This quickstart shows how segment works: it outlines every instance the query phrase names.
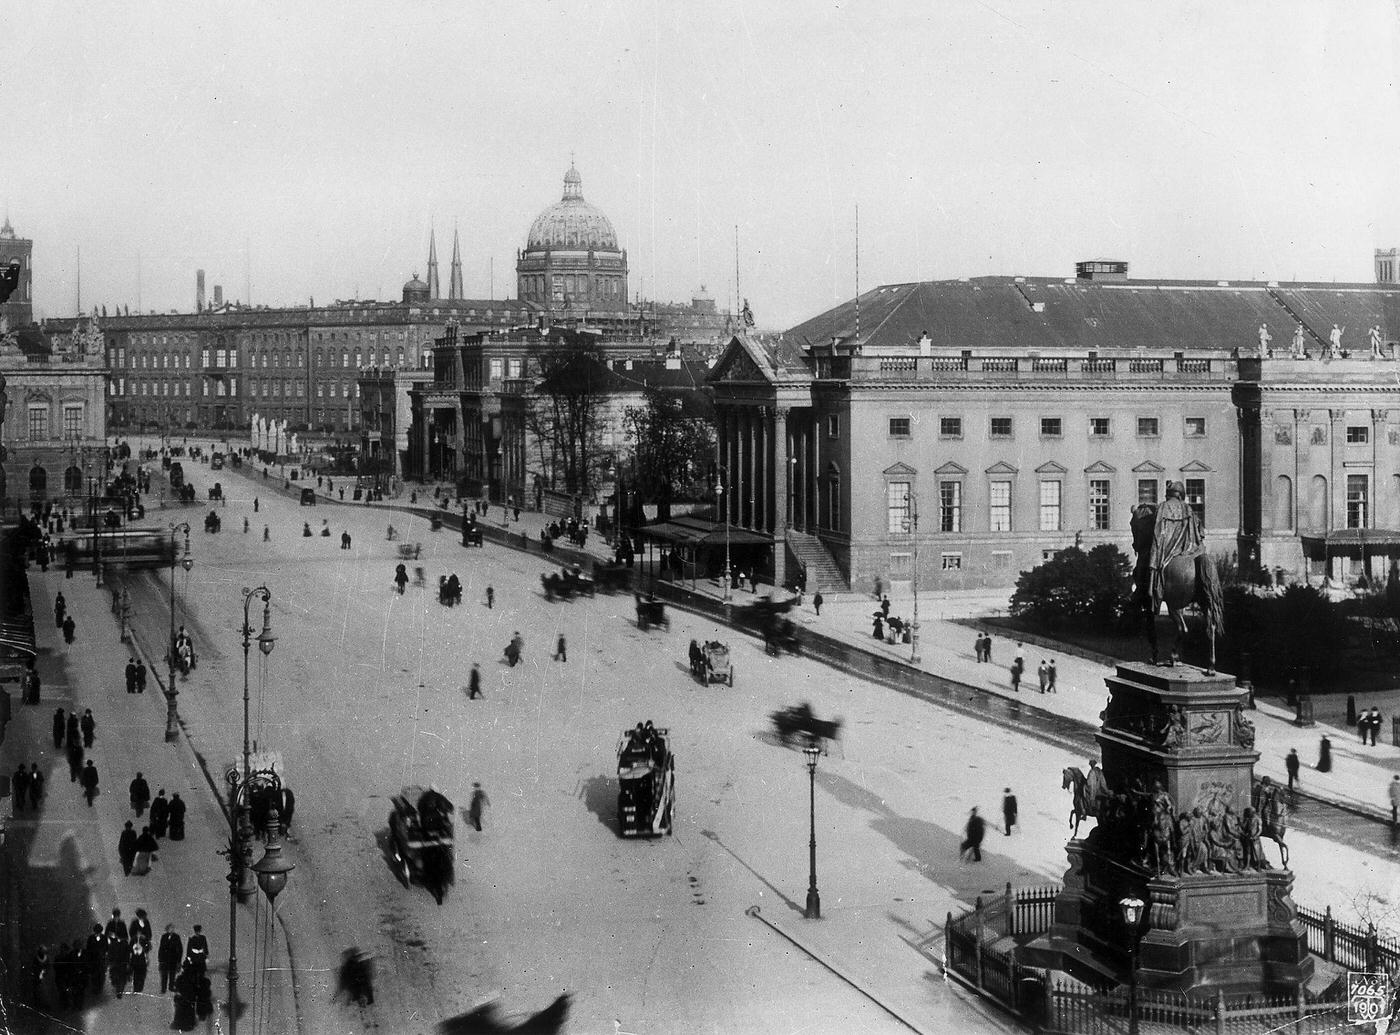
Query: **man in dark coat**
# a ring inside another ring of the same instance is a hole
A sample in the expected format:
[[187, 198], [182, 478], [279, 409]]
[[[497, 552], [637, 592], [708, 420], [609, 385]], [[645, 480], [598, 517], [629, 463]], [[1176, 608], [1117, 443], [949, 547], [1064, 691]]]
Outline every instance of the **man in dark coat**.
[[89, 807], [92, 807], [99, 788], [99, 774], [91, 760], [87, 760], [81, 773], [80, 782]]
[[147, 682], [147, 669], [143, 661], [138, 661], [136, 667], [136, 689], [137, 693], [144, 693]]
[[176, 791], [170, 802], [168, 819], [169, 823], [169, 836], [171, 840], [180, 841], [185, 838], [185, 824], [186, 804]]
[[69, 712], [67, 719], [65, 733], [66, 741], [69, 747], [77, 746], [81, 746], [81, 736], [80, 731], [79, 718], [76, 712]]
[[76, 625], [71, 615], [67, 615], [62, 624], [62, 629], [65, 643], [71, 645], [75, 640], [75, 631]]
[[130, 941], [130, 963], [133, 993], [139, 994], [143, 992], [148, 970], [150, 947], [149, 941], [144, 941], [134, 938]]
[[85, 942], [82, 955], [83, 964], [87, 974], [87, 984], [94, 995], [101, 994], [104, 982], [105, 960], [105, 948], [102, 927], [99, 923], [94, 925]]
[[970, 853], [974, 861], [982, 861], [980, 846], [985, 834], [985, 822], [979, 814], [977, 808], [973, 807], [965, 829], [967, 834], [960, 847], [960, 858], [964, 858]]
[[66, 717], [63, 708], [57, 708], [54, 714], [52, 722], [52, 733], [54, 746], [55, 750], [60, 749], [63, 745], [66, 727]]
[[66, 601], [61, 591], [56, 596], [54, 604], [55, 622], [55, 628], [61, 629], [66, 615]]
[[28, 791], [31, 809], [37, 810], [43, 794], [44, 776], [37, 767], [37, 763], [32, 763], [29, 774], [29, 782]]
[[80, 740], [69, 740], [66, 749], [67, 760], [70, 768], [70, 782], [77, 782], [81, 773], [84, 754]]
[[118, 841], [118, 854], [124, 874], [130, 876], [136, 853], [137, 835], [134, 829], [132, 821], [127, 820]]
[[1296, 749], [1290, 749], [1285, 761], [1286, 769], [1288, 777], [1288, 786], [1290, 791], [1293, 791], [1299, 778], [1300, 762]]
[[148, 783], [144, 778], [143, 773], [139, 771], [131, 782], [129, 788], [130, 804], [137, 817], [141, 816], [151, 800], [151, 796]]
[[1004, 791], [1004, 796], [1002, 802], [1002, 807], [1004, 819], [1004, 833], [1009, 837], [1012, 827], [1018, 825], [1018, 801], [1008, 786]]
[[169, 819], [169, 802], [165, 797], [165, 789], [161, 788], [150, 807], [150, 830], [156, 838], [165, 838], [167, 834], [167, 827]]
[[84, 749], [91, 749], [95, 736], [95, 721], [90, 708], [85, 710], [84, 714], [80, 721], [80, 726]]
[[475, 698], [484, 696], [481, 690], [481, 680], [479, 668], [478, 664], [473, 664], [471, 673], [469, 679], [469, 700]]
[[12, 779], [11, 791], [12, 797], [12, 807], [15, 814], [23, 810], [27, 797], [29, 775], [22, 762], [17, 767]]
[[130, 658], [125, 668], [126, 693], [133, 694], [136, 692], [136, 666], [134, 658]]
[[157, 962], [161, 979], [161, 994], [174, 988], [177, 974], [183, 955], [184, 948], [182, 939], [175, 931], [173, 923], [167, 925], [158, 945]]
[[107, 948], [110, 980], [113, 991], [117, 998], [123, 997], [130, 972], [130, 945], [124, 933], [120, 938], [109, 938]]

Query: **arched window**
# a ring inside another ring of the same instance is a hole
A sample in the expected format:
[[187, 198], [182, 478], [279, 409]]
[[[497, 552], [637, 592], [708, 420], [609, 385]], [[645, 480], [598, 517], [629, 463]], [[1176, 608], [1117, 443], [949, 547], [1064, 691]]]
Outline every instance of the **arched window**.
[[349, 352], [347, 348], [342, 348], [341, 355], [341, 364], [342, 368], [349, 368]]
[[1315, 475], [1311, 481], [1308, 504], [1308, 527], [1315, 531], [1326, 531], [1329, 527], [1328, 484], [1327, 478], [1322, 475]]
[[402, 367], [404, 363], [404, 348], [400, 345], [397, 350], [397, 365]]
[[1285, 475], [1280, 475], [1275, 479], [1273, 525], [1274, 531], [1292, 531], [1294, 527], [1293, 520], [1293, 512], [1294, 500], [1292, 479]]
[[353, 351], [354, 368], [358, 369], [362, 365], [361, 356], [361, 350], [359, 346], [356, 346]]

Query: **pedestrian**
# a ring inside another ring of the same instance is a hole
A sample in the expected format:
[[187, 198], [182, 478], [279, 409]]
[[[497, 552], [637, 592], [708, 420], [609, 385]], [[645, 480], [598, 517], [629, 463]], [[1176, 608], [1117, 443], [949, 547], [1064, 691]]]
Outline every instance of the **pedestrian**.
[[173, 924], [167, 924], [159, 944], [157, 954], [157, 962], [161, 980], [160, 992], [163, 996], [167, 990], [173, 990], [178, 969], [183, 956], [183, 941], [176, 931]]
[[992, 652], [993, 640], [990, 633], [984, 633], [983, 642], [983, 648], [984, 660], [987, 664], [992, 662]]
[[1013, 692], [1019, 693], [1020, 683], [1023, 671], [1023, 663], [1022, 659], [1018, 657], [1013, 662], [1010, 668], [1011, 686]]
[[126, 692], [133, 695], [136, 691], [136, 666], [134, 657], [130, 658], [125, 668], [125, 674]]
[[66, 728], [66, 718], [64, 710], [61, 707], [56, 709], [52, 722], [52, 737], [55, 750], [61, 749], [64, 741], [64, 732]]
[[1057, 669], [1055, 659], [1050, 659], [1048, 670], [1048, 692], [1053, 693], [1057, 693]]
[[66, 730], [66, 740], [69, 747], [81, 746], [79, 716], [74, 712], [70, 712], [67, 717]]
[[174, 996], [174, 1014], [170, 1027], [174, 1030], [189, 1032], [194, 1030], [198, 1023], [196, 1010], [199, 976], [193, 967], [184, 965], [172, 985]]
[[102, 925], [95, 923], [85, 942], [82, 954], [82, 962], [87, 974], [87, 982], [94, 995], [99, 995], [103, 989], [105, 970], [105, 942]]
[[154, 836], [159, 839], [166, 836], [169, 813], [169, 802], [165, 796], [165, 792], [162, 787], [158, 792], [150, 807], [150, 828]]
[[1356, 721], [1356, 728], [1358, 732], [1360, 743], [1364, 746], [1367, 741], [1367, 737], [1370, 720], [1370, 714], [1363, 709]]
[[494, 605], [494, 590], [493, 586], [489, 585], [486, 588], [486, 600], [488, 609], [493, 609]]
[[558, 637], [557, 641], [556, 650], [553, 656], [554, 660], [563, 662], [567, 662], [566, 647], [566, 640], [565, 635], [561, 633]]
[[22, 703], [37, 705], [40, 701], [40, 679], [34, 667], [34, 659], [27, 659], [27, 667], [22, 676], [20, 684]]
[[249, 532], [250, 523], [248, 518], [244, 515], [243, 522], [243, 533], [246, 534]]
[[1400, 774], [1395, 774], [1388, 788], [1388, 793], [1391, 811], [1391, 822], [1393, 826], [1400, 822]]
[[1018, 825], [1018, 802], [1010, 787], [1006, 787], [1002, 801], [1002, 808], [1004, 820], [1004, 832], [1006, 836], [1010, 836], [1012, 827]]
[[880, 607], [882, 618], [888, 620], [891, 605], [888, 596], [882, 596]]
[[65, 643], [71, 645], [75, 640], [75, 623], [71, 615], [67, 615], [64, 619], [62, 626], [63, 634]]
[[1330, 739], [1325, 735], [1320, 738], [1319, 753], [1319, 758], [1316, 767], [1317, 771], [1325, 773], [1331, 771], [1332, 765], [1331, 748]]
[[481, 681], [479, 665], [474, 663], [469, 678], [469, 700], [480, 697], [484, 697], [481, 688]]
[[143, 826], [141, 834], [137, 838], [135, 846], [136, 852], [132, 868], [132, 874], [139, 876], [143, 876], [150, 872], [151, 865], [154, 854], [159, 848], [158, 842], [151, 832], [149, 826]]
[[393, 582], [399, 595], [403, 595], [406, 586], [409, 580], [404, 563], [401, 563], [396, 566]]
[[87, 760], [81, 774], [80, 782], [89, 807], [93, 806], [94, 800], [99, 791], [99, 774], [92, 761]]
[[344, 488], [338, 489], [338, 493], [340, 502], [344, 500]]
[[818, 589], [813, 598], [813, 604], [815, 613], [819, 618], [824, 599], [822, 593]]
[[486, 795], [479, 782], [473, 782], [473, 791], [468, 810], [468, 820], [477, 831], [482, 831], [482, 824], [483, 808], [490, 804]]
[[182, 841], [185, 837], [185, 817], [187, 808], [186, 804], [181, 798], [178, 792], [174, 792], [169, 805], [168, 825], [169, 839], [176, 841]]
[[31, 809], [37, 810], [42, 797], [45, 777], [38, 768], [37, 763], [32, 763], [29, 775], [28, 791]]
[[133, 993], [139, 994], [143, 993], [149, 964], [150, 940], [139, 940], [133, 937], [130, 942], [130, 967]]
[[[282, 835], [290, 835], [293, 816], [295, 809], [295, 797], [291, 789], [284, 786], [280, 791], [279, 814]], [[179, 839], [183, 839], [183, 815], [184, 803], [181, 801], [181, 815], [182, 819]]]
[[265, 524], [262, 537], [264, 542], [270, 541], [270, 529], [268, 525]]
[[149, 949], [152, 943], [153, 935], [153, 930], [145, 909], [137, 908], [135, 917], [129, 925], [129, 938], [133, 945], [140, 941]]
[[1049, 679], [1049, 669], [1048, 662], [1043, 658], [1038, 668], [1039, 690], [1044, 695], [1047, 691]]
[[209, 954], [209, 948], [207, 939], [202, 933], [202, 925], [195, 924], [187, 945], [184, 964], [194, 970], [201, 977], [205, 971]]
[[1285, 760], [1285, 765], [1288, 777], [1288, 787], [1291, 793], [1299, 781], [1300, 760], [1296, 750], [1291, 748]]
[[150, 802], [151, 798], [148, 784], [144, 777], [142, 772], [139, 771], [129, 785], [130, 804], [139, 819]]
[[136, 667], [136, 688], [138, 694], [144, 693], [147, 683], [147, 678], [148, 672], [143, 660], [138, 660]]
[[70, 773], [70, 782], [77, 782], [81, 773], [84, 754], [80, 740], [68, 740], [66, 752]]
[[82, 735], [84, 749], [91, 749], [95, 736], [95, 721], [90, 708], [85, 710], [84, 714], [80, 721], [80, 727]]
[[983, 639], [980, 630], [974, 641], [975, 660], [979, 663], [984, 663], [983, 644]]
[[12, 778], [11, 791], [13, 812], [17, 815], [24, 808], [27, 796], [29, 776], [24, 764], [20, 762]]
[[1383, 718], [1378, 708], [1373, 706], [1370, 713], [1370, 721], [1369, 725], [1370, 739], [1371, 746], [1376, 746], [1379, 733], [1383, 725]]
[[253, 503], [255, 513], [259, 512], [260, 508], [260, 502], [259, 497], [255, 496]]
[[56, 596], [54, 605], [55, 621], [55, 628], [61, 629], [63, 624], [63, 620], [66, 614], [66, 601], [61, 591]]
[[107, 948], [110, 979], [115, 998], [123, 997], [130, 972], [130, 945], [124, 931], [120, 938], [109, 938]]
[[965, 838], [960, 847], [960, 860], [971, 854], [973, 861], [982, 861], [980, 846], [985, 834], [985, 821], [978, 813], [977, 807], [973, 807], [965, 828]]
[[341, 548], [344, 550], [350, 550], [352, 540], [348, 531], [343, 531], [341, 538]]

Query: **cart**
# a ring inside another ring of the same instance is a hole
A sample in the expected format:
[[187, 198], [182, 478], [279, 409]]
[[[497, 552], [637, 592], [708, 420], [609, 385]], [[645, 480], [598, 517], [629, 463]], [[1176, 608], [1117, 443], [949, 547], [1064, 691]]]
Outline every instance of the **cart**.
[[392, 810], [389, 817], [390, 847], [394, 869], [404, 887], [410, 887], [415, 877], [430, 889], [440, 902], [448, 886], [454, 881], [453, 805], [446, 797], [434, 789], [425, 790], [419, 786], [408, 786], [392, 798]]
[[727, 645], [717, 641], [708, 641], [700, 647], [701, 665], [696, 674], [705, 685], [715, 682], [723, 682], [732, 687], [734, 683], [734, 668]]
[[675, 798], [675, 760], [669, 749], [669, 729], [655, 728], [648, 722], [623, 733], [617, 750], [617, 768], [619, 783], [618, 816], [620, 834], [625, 837], [652, 834], [671, 834], [673, 830]]
[[636, 601], [637, 627], [644, 631], [653, 626], [660, 626], [669, 631], [671, 622], [665, 612], [664, 603], [651, 597], [644, 599], [637, 594]]
[[825, 741], [839, 739], [842, 720], [821, 720], [816, 717], [809, 703], [802, 703], [769, 713], [776, 737], [783, 746], [789, 745], [794, 738], [825, 751]]

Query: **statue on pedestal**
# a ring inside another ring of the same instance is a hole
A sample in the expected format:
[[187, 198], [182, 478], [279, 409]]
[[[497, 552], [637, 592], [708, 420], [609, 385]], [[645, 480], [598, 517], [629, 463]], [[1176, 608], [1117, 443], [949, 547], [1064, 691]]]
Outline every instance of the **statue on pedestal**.
[[1135, 601], [1142, 610], [1153, 663], [1160, 664], [1155, 620], [1164, 602], [1178, 632], [1167, 662], [1170, 666], [1179, 660], [1179, 644], [1186, 631], [1185, 608], [1195, 604], [1205, 617], [1209, 648], [1209, 663], [1205, 674], [1215, 674], [1215, 642], [1223, 629], [1223, 596], [1213, 561], [1205, 550], [1199, 520], [1185, 499], [1185, 487], [1180, 481], [1168, 483], [1166, 500], [1160, 505], [1144, 503], [1135, 507], [1130, 524], [1137, 561], [1134, 573]]

